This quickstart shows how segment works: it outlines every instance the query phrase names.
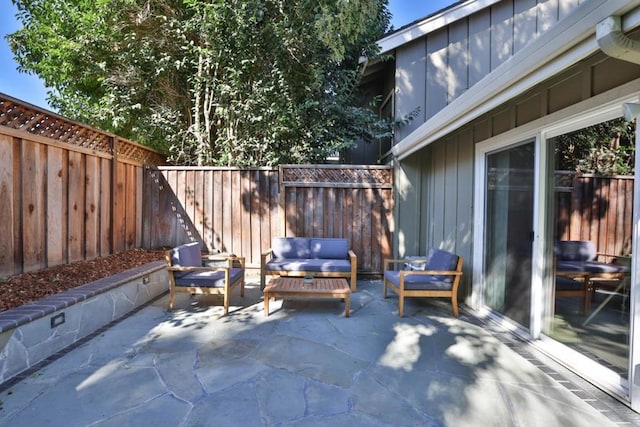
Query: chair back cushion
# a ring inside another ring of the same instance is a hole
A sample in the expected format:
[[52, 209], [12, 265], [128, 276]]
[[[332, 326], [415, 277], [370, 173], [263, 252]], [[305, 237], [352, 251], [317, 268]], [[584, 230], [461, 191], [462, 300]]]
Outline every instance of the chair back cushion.
[[[202, 266], [202, 259], [200, 245], [197, 241], [191, 243], [185, 244], [174, 248], [170, 250], [171, 264], [174, 266], [190, 267], [195, 266]], [[176, 279], [185, 275], [185, 272], [175, 271], [173, 274]]]
[[348, 252], [349, 248], [347, 239], [337, 238], [317, 238], [311, 240], [310, 244], [311, 258], [318, 259], [348, 259]]
[[309, 238], [289, 237], [287, 238], [276, 238], [272, 239], [273, 258], [284, 258], [286, 259], [299, 258], [307, 259], [311, 257], [311, 253], [309, 247]]
[[[433, 249], [425, 270], [446, 271], [455, 271], [458, 263], [458, 256], [450, 252], [438, 249]], [[446, 282], [452, 282], [455, 276], [434, 276], [438, 280]]]
[[177, 266], [189, 267], [202, 265], [202, 259], [200, 247], [200, 243], [196, 242], [192, 242], [194, 243], [185, 244], [172, 249], [171, 253], [171, 257], [172, 265]]
[[592, 261], [596, 259], [597, 255], [594, 242], [590, 241], [558, 241], [555, 246], [554, 251], [558, 260], [575, 261]]

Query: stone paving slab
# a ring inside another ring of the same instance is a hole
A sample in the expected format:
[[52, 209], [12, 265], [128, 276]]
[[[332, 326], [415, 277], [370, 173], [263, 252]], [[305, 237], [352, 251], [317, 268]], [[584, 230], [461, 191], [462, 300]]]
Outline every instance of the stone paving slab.
[[269, 317], [264, 317], [261, 291], [257, 281], [247, 287], [246, 297], [232, 296], [229, 316], [223, 316], [221, 300], [214, 297], [193, 297], [178, 295], [174, 312], [166, 312], [167, 296], [157, 300], [0, 393], [0, 426], [312, 426], [547, 426], [632, 426], [630, 419], [609, 417], [590, 404], [500, 340], [466, 314], [455, 320], [446, 304], [408, 303], [408, 317], [398, 318], [395, 298], [383, 299], [381, 281], [361, 281], [352, 297], [352, 317], [345, 319], [341, 301], [276, 300]]

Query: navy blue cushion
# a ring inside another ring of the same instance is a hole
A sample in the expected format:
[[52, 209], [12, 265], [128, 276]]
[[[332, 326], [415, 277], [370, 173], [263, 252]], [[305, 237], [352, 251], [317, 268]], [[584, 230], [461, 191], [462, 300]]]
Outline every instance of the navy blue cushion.
[[610, 273], [614, 274], [619, 273], [629, 273], [629, 267], [624, 265], [607, 263], [594, 261], [557, 261], [557, 271], [582, 272], [586, 272], [592, 274], [597, 274]]
[[293, 237], [291, 238], [276, 238], [272, 239], [273, 258], [311, 258], [311, 253], [309, 247], [309, 238], [303, 238]]
[[272, 259], [266, 263], [265, 268], [266, 271], [299, 271], [322, 272], [351, 272], [351, 263], [347, 260], [335, 260], [313, 259], [306, 258], [308, 259]]
[[[223, 288], [225, 285], [225, 276], [224, 271], [220, 270], [214, 271], [208, 271], [205, 270], [201, 271], [195, 271], [187, 272], [179, 278], [174, 279], [176, 286], [185, 287], [192, 286], [204, 288]], [[242, 268], [232, 268], [230, 271], [230, 284], [232, 284], [242, 276], [243, 272]]]
[[[192, 243], [186, 244], [176, 247], [171, 250], [171, 261], [173, 266], [191, 267], [202, 266], [202, 258], [200, 245], [197, 241]], [[184, 276], [185, 272], [176, 271], [173, 276], [177, 278]]]
[[[457, 264], [458, 260], [458, 256], [450, 252], [438, 249], [434, 249], [426, 266], [426, 270], [439, 271], [455, 271]], [[455, 276], [438, 276], [438, 280], [448, 282], [452, 282]]]
[[[405, 273], [404, 286], [406, 290], [452, 290], [452, 280], [441, 280], [441, 278], [447, 276], [439, 276]], [[384, 274], [386, 280], [394, 284], [398, 288], [400, 285], [400, 271], [387, 270]], [[451, 279], [453, 276], [449, 276]]]
[[310, 246], [311, 254], [310, 258], [333, 259], [344, 259], [348, 258], [348, 252], [349, 248], [347, 239], [335, 238], [323, 238], [319, 239], [311, 239]]

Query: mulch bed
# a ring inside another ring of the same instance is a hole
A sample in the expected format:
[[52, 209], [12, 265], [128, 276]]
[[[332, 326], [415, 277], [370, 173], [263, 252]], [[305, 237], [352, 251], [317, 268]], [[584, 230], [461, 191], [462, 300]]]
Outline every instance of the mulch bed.
[[4, 279], [0, 279], [0, 311], [7, 310], [45, 297], [54, 294], [133, 268], [155, 261], [164, 260], [165, 250], [149, 250], [135, 249], [104, 257], [100, 257], [93, 260], [76, 262], [70, 264], [60, 265], [38, 271], [21, 274]]

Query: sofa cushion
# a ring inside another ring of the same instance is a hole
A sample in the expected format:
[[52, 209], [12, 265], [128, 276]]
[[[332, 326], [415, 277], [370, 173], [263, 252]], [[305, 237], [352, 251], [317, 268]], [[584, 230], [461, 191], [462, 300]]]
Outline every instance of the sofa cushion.
[[[202, 270], [204, 271], [195, 271], [187, 272], [179, 278], [174, 279], [176, 286], [183, 287], [194, 286], [204, 288], [223, 288], [225, 285], [225, 276], [224, 271], [220, 270], [212, 271]], [[243, 272], [242, 268], [232, 268], [230, 271], [230, 282], [231, 284], [238, 280], [242, 276]]]
[[331, 259], [348, 259], [348, 252], [349, 248], [347, 239], [335, 238], [314, 238], [310, 240], [310, 248], [311, 254], [310, 258]]
[[[409, 274], [405, 274], [404, 284], [406, 290], [452, 290], [452, 280], [442, 280], [441, 278], [448, 276], [438, 276], [419, 274]], [[392, 283], [398, 288], [400, 285], [400, 271], [388, 270], [384, 273], [386, 280]], [[452, 278], [453, 276], [448, 277]]]
[[347, 260], [335, 260], [313, 259], [308, 258], [306, 259], [272, 259], [266, 263], [265, 268], [266, 271], [297, 271], [320, 272], [351, 272], [351, 263]]
[[288, 238], [276, 238], [272, 239], [272, 243], [273, 257], [276, 258], [311, 258], [311, 253], [309, 249], [309, 238], [290, 237]]
[[[187, 267], [202, 266], [202, 258], [200, 246], [200, 243], [196, 242], [185, 244], [171, 249], [171, 261], [173, 266], [180, 266]], [[184, 276], [186, 273], [177, 271], [173, 273], [176, 278]]]
[[595, 261], [597, 254], [594, 242], [590, 241], [558, 241], [555, 246], [554, 251], [558, 261], [562, 260], [573, 261]]

